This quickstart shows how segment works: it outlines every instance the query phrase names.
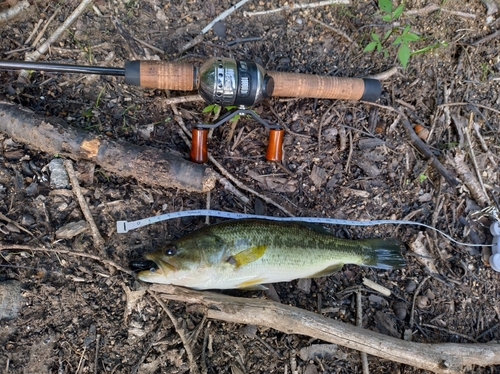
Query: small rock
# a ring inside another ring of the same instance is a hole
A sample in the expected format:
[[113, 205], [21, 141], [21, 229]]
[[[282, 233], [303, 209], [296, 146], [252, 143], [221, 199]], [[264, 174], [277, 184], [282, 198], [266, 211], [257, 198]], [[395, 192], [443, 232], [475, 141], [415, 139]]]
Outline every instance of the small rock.
[[318, 370], [314, 364], [308, 364], [305, 369], [304, 372], [304, 374], [318, 374]]
[[16, 280], [8, 280], [6, 281], [0, 282], [0, 320], [5, 319], [11, 319], [16, 318], [21, 308], [21, 304], [23, 300], [21, 293], [21, 283]]
[[406, 283], [405, 287], [405, 291], [409, 293], [414, 292], [417, 286], [416, 282], [412, 280], [408, 280]]
[[394, 312], [396, 316], [399, 320], [403, 320], [406, 318], [407, 312], [407, 308], [406, 303], [402, 302], [396, 302], [393, 307]]
[[377, 304], [381, 304], [386, 300], [381, 297], [377, 295], [373, 295], [373, 294], [369, 296], [368, 299], [371, 303]]
[[220, 21], [218, 22], [216, 22], [213, 26], [213, 31], [215, 34], [216, 35], [221, 38], [226, 38], [226, 32], [227, 28], [224, 22]]
[[27, 227], [28, 227], [34, 224], [35, 223], [35, 219], [32, 215], [28, 213], [24, 213], [22, 216], [21, 221], [21, 225]]
[[69, 177], [63, 165], [63, 159], [56, 158], [51, 161], [48, 165], [50, 172], [50, 184], [51, 188], [56, 189], [65, 189], [70, 187]]
[[297, 288], [306, 294], [309, 294], [311, 290], [311, 284], [312, 282], [310, 278], [301, 278], [303, 279], [299, 279], [297, 283]]
[[257, 327], [254, 325], [245, 325], [239, 329], [239, 333], [248, 337], [253, 338], [256, 336], [257, 331]]
[[38, 185], [36, 182], [32, 182], [25, 190], [27, 196], [35, 196], [38, 192]]

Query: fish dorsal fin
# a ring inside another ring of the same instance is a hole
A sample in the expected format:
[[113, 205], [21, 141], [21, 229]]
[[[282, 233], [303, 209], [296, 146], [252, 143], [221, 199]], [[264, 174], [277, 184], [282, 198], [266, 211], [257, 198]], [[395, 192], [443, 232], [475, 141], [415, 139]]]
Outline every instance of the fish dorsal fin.
[[240, 252], [229, 257], [228, 262], [232, 264], [237, 268], [246, 264], [253, 262], [257, 260], [264, 255], [265, 251], [266, 251], [267, 247], [266, 245], [262, 245], [258, 246], [254, 246], [246, 249]]
[[308, 277], [311, 278], [323, 277], [326, 276], [331, 275], [337, 272], [342, 268], [344, 264], [336, 264], [329, 266], [322, 270]]

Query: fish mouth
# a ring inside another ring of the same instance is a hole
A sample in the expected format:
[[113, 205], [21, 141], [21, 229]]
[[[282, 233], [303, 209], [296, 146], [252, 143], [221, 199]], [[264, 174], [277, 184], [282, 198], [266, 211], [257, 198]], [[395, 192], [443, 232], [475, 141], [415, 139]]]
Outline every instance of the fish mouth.
[[140, 260], [136, 260], [132, 261], [129, 263], [129, 267], [135, 272], [140, 272], [145, 271], [156, 272], [159, 268], [155, 261], [154, 261], [147, 259], [142, 259]]
[[155, 253], [150, 253], [145, 255], [145, 259], [141, 259], [129, 262], [129, 265], [132, 270], [138, 272], [138, 278], [142, 280], [149, 281], [158, 280], [162, 279], [172, 272], [177, 270], [176, 267], [156, 257]]

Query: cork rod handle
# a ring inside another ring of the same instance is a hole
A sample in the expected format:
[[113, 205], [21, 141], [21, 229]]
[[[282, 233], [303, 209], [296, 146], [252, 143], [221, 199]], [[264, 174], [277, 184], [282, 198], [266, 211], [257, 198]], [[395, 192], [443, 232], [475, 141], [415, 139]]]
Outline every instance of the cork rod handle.
[[125, 64], [125, 82], [131, 84], [149, 88], [187, 91], [191, 91], [197, 89], [199, 85], [196, 68], [192, 64], [184, 63], [157, 61], [149, 61], [127, 61]]
[[349, 78], [322, 76], [308, 74], [288, 73], [271, 71], [266, 73], [274, 79], [274, 88], [272, 96], [281, 97], [316, 98], [355, 100], [375, 101], [380, 97], [381, 91], [381, 85], [378, 80], [363, 78]]

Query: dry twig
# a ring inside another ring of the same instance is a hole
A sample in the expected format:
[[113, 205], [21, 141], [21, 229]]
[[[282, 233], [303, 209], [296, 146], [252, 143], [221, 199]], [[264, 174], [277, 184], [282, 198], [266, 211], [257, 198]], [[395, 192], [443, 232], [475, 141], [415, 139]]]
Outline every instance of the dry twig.
[[321, 25], [326, 28], [341, 36], [345, 39], [351, 43], [355, 43], [354, 42], [346, 33], [327, 24], [319, 20], [312, 16], [307, 17], [312, 21], [316, 23]]
[[9, 218], [0, 212], [0, 219], [8, 223], [10, 223], [12, 224], [22, 231], [23, 231], [33, 237], [34, 237], [34, 234], [33, 234], [28, 230], [21, 225], [14, 221]]
[[183, 344], [187, 354], [190, 365], [190, 373], [197, 373], [199, 372], [195, 361], [191, 347], [187, 338], [181, 326], [179, 326], [175, 317], [166, 304], [157, 296], [155, 292], [150, 290], [148, 291], [151, 295], [157, 302], [169, 317], [173, 325]]
[[237, 3], [226, 10], [220, 14], [214, 19], [204, 28], [202, 29], [201, 33], [204, 34], [208, 32], [217, 22], [221, 21], [227, 17], [239, 8], [247, 3], [250, 0], [242, 0]]
[[46, 21], [44, 26], [35, 39], [31, 45], [31, 47], [35, 48], [38, 44], [39, 42], [42, 38], [44, 34], [48, 27], [55, 17], [59, 12], [61, 10], [62, 6], [59, 6], [53, 13], [47, 21]]
[[435, 4], [431, 4], [423, 8], [414, 10], [407, 10], [405, 11], [405, 15], [423, 15], [431, 13], [435, 11], [439, 11], [464, 18], [475, 19], [477, 15], [468, 13], [457, 11], [450, 10], [443, 7], [441, 7]]
[[383, 81], [381, 80], [386, 80], [397, 74], [398, 74], [400, 68], [396, 66], [384, 71], [379, 73], [366, 76], [364, 77], [378, 80]]
[[244, 17], [250, 17], [262, 15], [266, 15], [283, 11], [288, 11], [300, 9], [320, 7], [325, 6], [339, 4], [350, 5], [350, 0], [326, 0], [317, 2], [309, 3], [293, 3], [289, 5], [286, 5], [280, 8], [277, 8], [265, 11], [244, 12]]
[[465, 154], [458, 149], [455, 156], [452, 160], [450, 157], [450, 161], [453, 165], [456, 171], [460, 176], [463, 182], [468, 189], [473, 199], [477, 202], [479, 206], [484, 207], [489, 200], [488, 196], [485, 193], [469, 168], [465, 162]]
[[[363, 317], [362, 312], [363, 309], [362, 304], [362, 299], [361, 290], [358, 289], [356, 293], [356, 326], [360, 328], [362, 328], [362, 321]], [[369, 374], [369, 369], [368, 360], [366, 352], [361, 351], [360, 353], [362, 364], [362, 370], [363, 374]]]
[[207, 318], [222, 320], [228, 322], [266, 326], [290, 334], [298, 334], [308, 336], [368, 353], [383, 358], [443, 374], [460, 373], [464, 366], [469, 365], [487, 366], [500, 364], [500, 344], [465, 344], [445, 343], [433, 344], [409, 342], [364, 329], [325, 317], [312, 312], [266, 300], [239, 298], [216, 293], [195, 291], [169, 285], [151, 285], [150, 290], [158, 293], [161, 298], [190, 303], [205, 305]]
[[92, 1], [93, 0], [83, 0], [79, 5], [55, 32], [36, 50], [30, 53], [27, 53], [25, 60], [28, 61], [37, 61], [41, 55], [47, 52], [51, 44], [52, 44], [62, 35], [65, 30], [69, 28], [72, 23], [78, 18]]
[[486, 199], [486, 203], [490, 205], [490, 201], [486, 192], [480, 171], [477, 163], [473, 146], [471, 141], [470, 134], [470, 130], [472, 129], [473, 123], [473, 114], [471, 111], [470, 115], [468, 125], [464, 132], [465, 132], [465, 138], [466, 138], [469, 149], [471, 159], [480, 185]]
[[65, 160], [64, 165], [68, 174], [72, 187], [73, 192], [75, 195], [85, 218], [89, 224], [94, 243], [94, 246], [104, 252], [104, 248], [105, 240], [101, 235], [96, 225], [86, 201], [80, 188], [78, 179], [74, 170], [72, 160]]
[[22, 10], [27, 8], [30, 6], [29, 2], [27, 0], [23, 1], [22, 1], [10, 8], [5, 11], [0, 13], [0, 23], [5, 22], [13, 18], [19, 14]]
[[107, 259], [101, 258], [100, 256], [94, 255], [88, 253], [71, 251], [72, 250], [50, 248], [36, 247], [25, 245], [16, 245], [0, 244], [0, 251], [7, 250], [35, 251], [41, 251], [50, 253], [65, 254], [88, 258], [90, 258], [103, 263], [111, 266], [122, 272], [131, 276], [135, 278], [136, 275], [133, 271], [126, 269], [112, 261]]

